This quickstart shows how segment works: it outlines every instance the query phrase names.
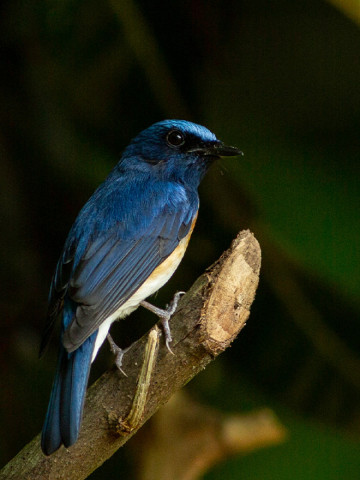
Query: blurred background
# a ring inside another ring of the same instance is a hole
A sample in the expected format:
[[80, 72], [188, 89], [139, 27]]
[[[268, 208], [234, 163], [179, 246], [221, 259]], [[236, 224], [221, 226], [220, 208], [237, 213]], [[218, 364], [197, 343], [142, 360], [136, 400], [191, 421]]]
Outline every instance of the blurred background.
[[[43, 360], [37, 360], [51, 276], [69, 229], [82, 205], [117, 161], [123, 149], [140, 130], [163, 118], [182, 118], [206, 125], [227, 143], [240, 147], [246, 155], [242, 158], [223, 160], [212, 168], [202, 184], [200, 216], [187, 253], [177, 273], [152, 302], [164, 306], [176, 290], [189, 288], [196, 278], [225, 250], [240, 229], [251, 228], [261, 245], [263, 257], [260, 285], [247, 326], [230, 348], [185, 388], [193, 400], [224, 412], [245, 412], [264, 405], [274, 410], [289, 433], [284, 443], [219, 463], [205, 474], [205, 480], [232, 479], [360, 479], [360, 253], [359, 246], [360, 168], [360, 6], [358, 1], [276, 0], [149, 1], [41, 0], [5, 0], [1, 7], [0, 147], [1, 293], [0, 461], [2, 466], [40, 431], [49, 397], [57, 353], [56, 337]], [[136, 437], [89, 478], [135, 478]], [[148, 330], [155, 319], [150, 313], [139, 311], [113, 330], [119, 344], [125, 346]], [[105, 345], [92, 370], [92, 381], [111, 365], [112, 357]]]

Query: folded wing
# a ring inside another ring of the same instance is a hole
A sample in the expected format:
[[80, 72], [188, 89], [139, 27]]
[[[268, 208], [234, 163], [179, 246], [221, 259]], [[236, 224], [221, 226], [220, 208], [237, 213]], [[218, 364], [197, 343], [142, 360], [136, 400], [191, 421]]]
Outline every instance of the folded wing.
[[134, 230], [131, 235], [123, 233], [123, 227], [116, 223], [109, 231], [103, 232], [90, 242], [72, 273], [66, 278], [71, 263], [70, 254], [63, 254], [59, 261], [52, 284], [50, 305], [56, 313], [60, 303], [65, 294], [77, 305], [74, 317], [68, 325], [64, 325], [63, 345], [70, 352], [76, 349], [94, 332], [98, 329], [102, 322], [115, 312], [132, 296], [151, 274], [173, 251], [190, 230], [197, 211], [197, 205], [192, 207], [187, 203], [175, 211], [165, 206], [153, 219], [145, 229]]

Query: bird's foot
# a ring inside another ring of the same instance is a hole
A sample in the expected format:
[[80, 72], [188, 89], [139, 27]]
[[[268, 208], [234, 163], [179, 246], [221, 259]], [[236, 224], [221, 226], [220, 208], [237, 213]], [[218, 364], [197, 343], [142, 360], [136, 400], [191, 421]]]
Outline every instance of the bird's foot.
[[127, 377], [127, 375], [122, 368], [122, 363], [125, 353], [133, 346], [131, 345], [125, 349], [121, 349], [115, 342], [111, 336], [109, 332], [107, 335], [107, 339], [109, 343], [111, 352], [115, 355], [115, 364], [121, 373], [126, 377]]
[[172, 338], [170, 329], [169, 324], [169, 320], [176, 310], [179, 301], [181, 297], [185, 292], [179, 290], [174, 296], [170, 304], [166, 306], [166, 309], [162, 309], [153, 305], [146, 301], [141, 301], [140, 305], [149, 310], [159, 317], [164, 331], [165, 337], [165, 343], [167, 348], [170, 353], [174, 355], [174, 354], [170, 347], [170, 343], [172, 342]]

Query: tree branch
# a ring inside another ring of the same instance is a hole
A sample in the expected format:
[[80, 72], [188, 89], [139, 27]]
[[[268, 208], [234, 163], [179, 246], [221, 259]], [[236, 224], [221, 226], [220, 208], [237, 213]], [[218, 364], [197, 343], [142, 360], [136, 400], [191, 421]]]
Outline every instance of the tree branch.
[[[35, 438], [10, 462], [0, 472], [0, 479], [28, 479], [35, 480], [56, 479], [77, 480], [85, 478], [105, 461], [137, 431], [174, 393], [188, 382], [219, 354], [226, 349], [245, 325], [258, 283], [261, 255], [259, 244], [249, 231], [242, 231], [229, 248], [195, 283], [189, 291], [181, 300], [171, 322], [173, 356], [165, 347], [162, 340], [158, 349], [159, 336], [156, 332], [145, 336], [135, 343], [124, 359], [123, 367], [128, 376], [123, 376], [115, 367], [102, 375], [88, 390], [81, 432], [77, 443], [68, 449], [62, 448], [49, 457], [45, 457], [40, 450], [40, 434]], [[137, 384], [140, 371], [143, 379]], [[134, 396], [138, 399], [132, 409]], [[147, 361], [143, 361], [145, 348]]]

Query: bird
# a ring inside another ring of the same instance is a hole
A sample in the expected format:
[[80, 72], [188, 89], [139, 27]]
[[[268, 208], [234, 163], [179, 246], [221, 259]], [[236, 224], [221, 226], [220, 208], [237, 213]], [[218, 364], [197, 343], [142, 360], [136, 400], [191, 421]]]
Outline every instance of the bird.
[[183, 257], [197, 218], [199, 206], [198, 186], [211, 164], [218, 158], [243, 154], [235, 147], [225, 145], [206, 127], [184, 120], [169, 119], [155, 123], [138, 134], [124, 150], [120, 159], [103, 183], [98, 187], [80, 211], [69, 232], [53, 276], [49, 292], [47, 318], [40, 349], [41, 356], [49, 342], [56, 320], [61, 317], [60, 343], [56, 370], [41, 436], [41, 449], [45, 455], [50, 455], [63, 445], [67, 448], [76, 442], [79, 434], [90, 367], [104, 341], [108, 338], [112, 351], [117, 354], [116, 363], [120, 370], [123, 351], [112, 340], [109, 330], [112, 323], [129, 315], [141, 305], [151, 310], [161, 318], [164, 327], [166, 344], [170, 350], [171, 336], [168, 321], [175, 308], [181, 292], [175, 296], [172, 306], [166, 311], [153, 306], [145, 300], [165, 284], [173, 274]]

